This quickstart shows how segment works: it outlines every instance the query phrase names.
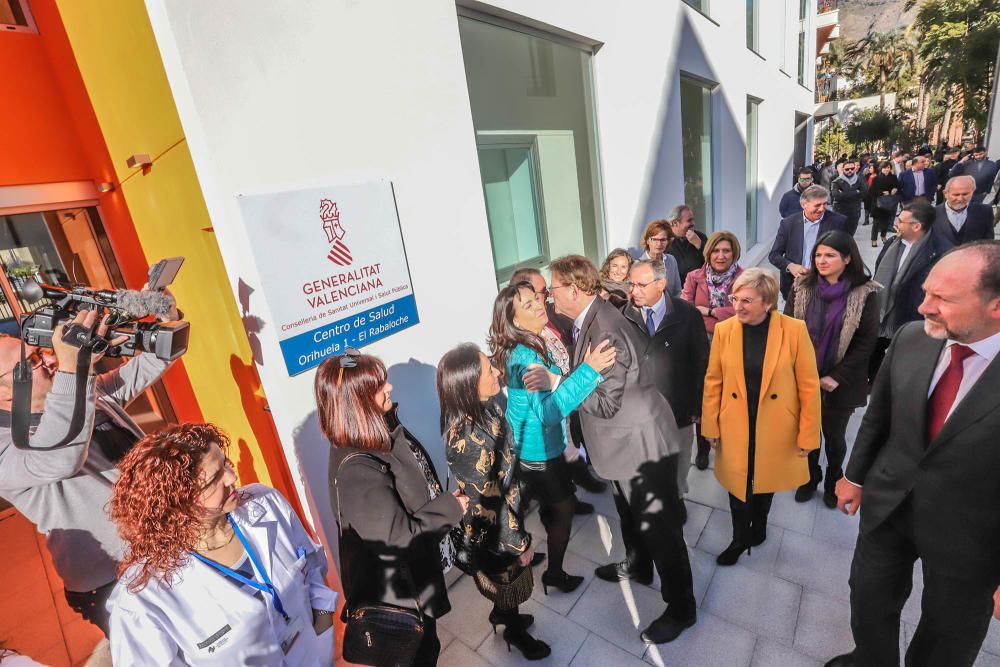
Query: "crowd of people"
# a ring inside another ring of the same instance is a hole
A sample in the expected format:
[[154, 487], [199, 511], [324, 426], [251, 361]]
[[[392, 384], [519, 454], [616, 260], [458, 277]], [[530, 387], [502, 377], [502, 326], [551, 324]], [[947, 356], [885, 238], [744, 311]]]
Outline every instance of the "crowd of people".
[[[534, 268], [517, 269], [495, 299], [486, 346], [460, 344], [440, 358], [436, 380], [448, 477], [445, 483], [424, 446], [399, 420], [386, 367], [379, 359], [350, 348], [323, 361], [314, 378], [319, 427], [330, 446], [331, 509], [337, 519], [345, 658], [362, 664], [436, 665], [440, 649], [436, 621], [451, 610], [444, 574], [452, 566], [468, 574], [492, 605], [488, 623], [528, 660], [551, 654], [543, 629], [519, 609], [532, 593], [535, 566], [545, 595], [572, 593], [585, 578], [565, 569], [573, 515], [594, 511], [576, 497], [577, 486], [612, 492], [625, 559], [596, 567], [598, 579], [651, 585], [657, 572], [664, 609], [639, 635], [648, 644], [670, 643], [698, 621], [693, 579], [683, 529], [690, 468], [710, 468], [729, 496], [733, 538], [715, 561], [729, 567], [765, 541], [773, 494], [788, 491], [805, 503], [822, 487], [825, 507], [863, 515], [850, 580], [855, 651], [829, 665], [897, 665], [900, 616], [918, 557], [924, 568], [923, 613], [906, 658], [909, 665], [972, 665], [982, 643], [1000, 586], [1000, 450], [991, 445], [1000, 422], [1000, 243], [993, 241], [992, 210], [980, 202], [992, 186], [968, 165], [984, 161], [977, 149], [936, 180], [926, 155], [879, 165], [845, 159], [832, 179], [803, 168], [779, 205], [783, 218], [768, 258], [779, 271], [740, 265], [741, 246], [734, 233], [696, 231], [693, 210], [682, 205], [646, 227], [634, 252], [615, 248], [599, 268], [578, 254], [552, 260], [548, 279]], [[211, 424], [182, 424], [145, 436], [122, 409], [169, 366], [148, 353], [101, 375], [78, 365], [79, 351], [55, 332], [52, 351], [27, 348], [33, 379], [30, 448], [14, 447], [10, 433], [12, 379], [21, 341], [0, 337], [1, 493], [44, 532], [71, 606], [108, 635], [115, 665], [332, 665], [337, 595], [326, 585], [327, 555], [280, 493], [258, 483], [238, 487], [225, 433]], [[872, 204], [873, 243], [886, 241], [870, 272], [853, 237], [864, 209]], [[525, 514], [536, 502], [546, 538], [544, 553], [525, 526]], [[848, 461], [847, 426], [854, 411], [869, 406]], [[88, 310], [66, 324], [105, 329]]]

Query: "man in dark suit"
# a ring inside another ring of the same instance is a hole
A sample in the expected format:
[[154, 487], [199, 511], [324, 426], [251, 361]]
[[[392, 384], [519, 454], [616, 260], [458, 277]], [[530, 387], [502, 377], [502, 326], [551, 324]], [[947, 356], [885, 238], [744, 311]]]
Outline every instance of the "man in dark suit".
[[703, 252], [708, 236], [694, 228], [694, 214], [691, 208], [683, 204], [673, 208], [668, 214], [667, 219], [675, 238], [670, 243], [666, 252], [676, 258], [680, 282], [682, 288], [688, 272], [701, 268], [705, 263]]
[[896, 220], [898, 235], [883, 247], [875, 263], [873, 279], [884, 287], [879, 293], [880, 319], [879, 337], [869, 365], [869, 379], [873, 381], [893, 335], [903, 324], [924, 319], [917, 310], [924, 298], [923, 283], [935, 263], [953, 245], [939, 232], [935, 209], [929, 204], [921, 202], [912, 202], [903, 206]]
[[645, 643], [669, 643], [696, 622], [696, 604], [688, 553], [683, 539], [681, 502], [677, 487], [677, 469], [680, 444], [676, 421], [667, 400], [658, 392], [650, 374], [640, 373], [645, 345], [632, 326], [616, 308], [597, 295], [601, 283], [597, 268], [585, 257], [572, 255], [552, 261], [550, 291], [558, 311], [574, 319], [575, 346], [573, 366], [580, 365], [587, 347], [608, 339], [618, 352], [613, 369], [603, 372], [604, 380], [580, 406], [581, 425], [593, 465], [598, 474], [612, 482], [627, 560], [598, 567], [595, 575], [610, 582], [630, 579], [650, 584], [654, 565], [660, 575], [662, 596], [668, 609], [640, 634]]
[[929, 165], [929, 156], [919, 155], [914, 157], [911, 169], [903, 172], [899, 175], [901, 200], [904, 204], [917, 199], [929, 203], [933, 203], [937, 188], [937, 179], [934, 170], [925, 168]]
[[920, 309], [926, 321], [908, 324], [896, 334], [876, 381], [844, 478], [837, 484], [838, 506], [849, 515], [861, 510], [861, 525], [850, 576], [852, 625], [856, 651], [829, 661], [828, 665], [898, 666], [900, 613], [911, 591], [914, 562], [921, 559], [924, 581], [922, 615], [906, 655], [906, 666], [970, 666], [975, 660], [988, 630], [995, 592], [1000, 584], [1000, 453], [996, 435], [1000, 428], [1000, 250], [1000, 241], [978, 241], [954, 248], [937, 262], [924, 284], [926, 295]]
[[695, 421], [700, 418], [703, 389], [709, 350], [704, 321], [698, 309], [684, 300], [672, 298], [666, 292], [666, 272], [661, 263], [650, 260], [641, 260], [632, 265], [629, 276], [631, 298], [621, 311], [634, 326], [634, 330], [644, 342], [641, 365], [643, 372], [651, 375], [656, 387], [668, 402], [673, 412], [680, 435], [680, 449], [678, 465], [678, 488], [681, 496], [687, 493]]
[[826, 232], [836, 230], [847, 231], [847, 218], [839, 213], [827, 210], [829, 191], [822, 186], [814, 185], [803, 190], [800, 200], [802, 211], [788, 216], [780, 222], [778, 231], [768, 257], [770, 262], [781, 272], [780, 288], [782, 296], [786, 298], [795, 277], [808, 273], [811, 262], [812, 252], [817, 238]]
[[936, 207], [937, 215], [935, 225], [942, 235], [952, 246], [975, 240], [990, 240], [994, 238], [993, 217], [992, 208], [987, 204], [972, 203], [976, 185], [973, 176], [961, 175], [950, 178], [944, 190], [945, 202]]

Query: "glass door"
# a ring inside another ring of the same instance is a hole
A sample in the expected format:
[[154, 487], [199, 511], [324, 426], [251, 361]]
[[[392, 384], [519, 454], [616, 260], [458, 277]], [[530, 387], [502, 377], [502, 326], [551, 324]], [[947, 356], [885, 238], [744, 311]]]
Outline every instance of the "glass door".
[[[28, 280], [64, 287], [83, 285], [97, 289], [124, 289], [124, 281], [115, 262], [96, 207], [81, 207], [68, 209], [6, 215], [0, 213], [0, 333], [18, 337], [20, 316], [41, 306], [45, 300], [29, 301], [22, 296], [21, 289]], [[158, 382], [126, 408], [129, 414], [144, 431], [153, 432], [176, 419], [162, 384]], [[126, 360], [105, 358], [99, 362], [98, 373], [115, 368]]]

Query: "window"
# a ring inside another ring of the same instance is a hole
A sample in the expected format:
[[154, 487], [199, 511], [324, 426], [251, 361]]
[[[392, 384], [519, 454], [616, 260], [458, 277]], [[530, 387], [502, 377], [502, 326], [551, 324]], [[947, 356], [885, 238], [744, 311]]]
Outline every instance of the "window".
[[757, 0], [746, 0], [746, 47], [756, 52], [759, 51], [759, 38], [758, 15], [759, 9]]
[[690, 77], [682, 76], [680, 86], [682, 137], [682, 155], [685, 203], [693, 209], [697, 228], [706, 232], [714, 230], [713, 209], [712, 110], [712, 90], [715, 84], [708, 84]]
[[800, 85], [807, 86], [806, 65], [808, 61], [806, 53], [807, 39], [809, 0], [800, 0], [799, 11], [798, 57], [797, 80]]
[[760, 100], [752, 97], [748, 97], [746, 107], [746, 245], [748, 249], [758, 242], [758, 125]]
[[534, 164], [536, 149], [533, 141], [525, 145], [509, 144], [481, 145], [478, 151], [495, 267], [499, 274], [512, 273], [518, 267], [544, 264], [547, 256], [544, 240], [545, 235], [538, 207], [538, 189]]
[[685, 3], [696, 9], [702, 13], [707, 15], [709, 11], [709, 0], [684, 0]]
[[581, 254], [600, 264], [605, 252], [602, 199], [600, 193], [591, 69], [591, 47], [461, 8], [459, 26], [497, 281], [505, 284], [515, 269], [527, 266], [543, 268], [554, 258], [571, 253]]
[[[20, 288], [29, 280], [62, 286], [81, 284], [98, 289], [116, 289], [124, 287], [124, 281], [116, 265], [96, 207], [81, 207], [30, 213], [0, 214], [0, 333], [19, 336], [18, 322], [20, 314], [35, 310], [43, 301], [30, 302], [21, 296]], [[127, 411], [146, 432], [153, 432], [176, 419], [162, 385], [158, 382], [128, 406]], [[109, 370], [122, 363], [122, 359], [103, 358], [98, 364], [98, 372]]]
[[38, 32], [28, 6], [27, 0], [0, 0], [0, 30], [24, 32]]

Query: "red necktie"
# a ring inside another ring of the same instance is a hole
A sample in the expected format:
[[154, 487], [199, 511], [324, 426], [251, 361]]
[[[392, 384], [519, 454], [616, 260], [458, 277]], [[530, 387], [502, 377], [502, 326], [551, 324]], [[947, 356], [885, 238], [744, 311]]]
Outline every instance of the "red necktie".
[[929, 400], [927, 418], [927, 444], [929, 445], [939, 433], [944, 424], [954, 402], [963, 378], [964, 372], [963, 364], [965, 359], [974, 354], [973, 350], [963, 345], [957, 344], [951, 346], [951, 359], [947, 368], [939, 380]]

